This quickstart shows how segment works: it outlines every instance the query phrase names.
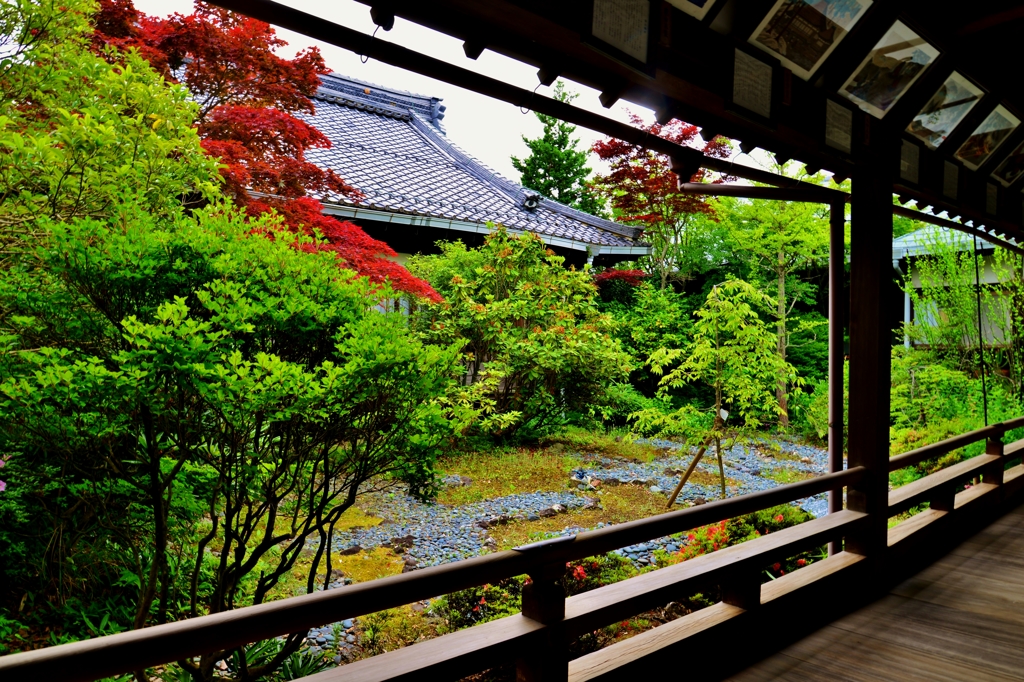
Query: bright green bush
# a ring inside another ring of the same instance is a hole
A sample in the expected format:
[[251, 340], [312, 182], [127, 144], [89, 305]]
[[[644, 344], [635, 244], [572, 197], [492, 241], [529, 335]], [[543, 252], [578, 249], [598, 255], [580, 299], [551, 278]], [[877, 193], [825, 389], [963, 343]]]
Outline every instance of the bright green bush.
[[564, 259], [550, 252], [536, 234], [512, 235], [500, 227], [490, 234], [481, 249], [467, 249], [461, 242], [439, 243], [442, 254], [413, 257], [407, 265], [412, 273], [427, 280], [445, 299], [443, 303], [424, 306], [414, 313], [414, 325], [433, 344], [463, 343], [466, 384], [482, 386], [479, 399], [488, 401], [488, 410], [508, 418], [492, 425], [490, 434], [504, 438], [534, 436], [577, 415], [583, 417], [608, 413], [613, 408], [611, 387], [627, 378], [631, 362], [612, 335], [612, 318], [599, 312], [596, 303], [596, 290], [587, 274], [563, 267]]
[[325, 547], [334, 523], [355, 500], [359, 485], [380, 475], [406, 481], [415, 493], [431, 491], [434, 457], [451, 431], [438, 400], [453, 378], [458, 348], [423, 344], [410, 332], [401, 313], [380, 313], [375, 303], [390, 294], [340, 269], [329, 254], [305, 253], [292, 235], [267, 220], [255, 225], [234, 213], [211, 209], [191, 218], [155, 222], [141, 212], [133, 222], [112, 225], [94, 220], [48, 225], [52, 239], [23, 262], [0, 272], [0, 295], [7, 303], [7, 352], [0, 364], [0, 452], [10, 457], [4, 469], [9, 488], [0, 499], [0, 531], [15, 544], [22, 562], [1, 562], [26, 589], [54, 594], [60, 602], [101, 585], [121, 585], [138, 602], [132, 625], [261, 602], [290, 568], [311, 537]]

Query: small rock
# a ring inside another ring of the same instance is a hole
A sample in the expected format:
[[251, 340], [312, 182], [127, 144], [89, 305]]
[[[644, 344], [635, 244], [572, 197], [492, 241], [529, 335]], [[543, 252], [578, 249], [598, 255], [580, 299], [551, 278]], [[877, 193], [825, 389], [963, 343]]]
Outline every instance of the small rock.
[[554, 516], [558, 513], [556, 511], [550, 508], [546, 508], [538, 511], [537, 516], [545, 518]]
[[462, 487], [467, 487], [471, 486], [473, 482], [471, 478], [463, 476], [458, 476]]
[[539, 520], [540, 517], [536, 514], [531, 513], [526, 516], [527, 521], [535, 521]]
[[654, 485], [649, 488], [650, 492], [657, 494], [660, 494], [664, 492], [664, 490], [658, 486]]
[[350, 634], [346, 636], [346, 642], [350, 644], [351, 644], [355, 643], [356, 639], [354, 635]]
[[556, 513], [564, 513], [567, 511], [566, 507], [560, 504], [554, 504], [550, 509]]
[[610, 487], [619, 486], [622, 482], [618, 479], [613, 477], [609, 477], [602, 480], [604, 485]]
[[338, 554], [343, 556], [348, 555], [353, 555], [363, 551], [362, 547], [358, 545], [354, 545], [354, 546], [338, 551]]
[[346, 630], [351, 628], [354, 627], [354, 620], [350, 619], [345, 619], [347, 620], [342, 621], [342, 627], [346, 629]]
[[812, 462], [811, 458], [807, 457], [801, 457], [800, 461], [805, 464], [811, 464]]
[[595, 497], [584, 497], [585, 503], [584, 501], [583, 509], [601, 509], [600, 499]]
[[693, 500], [693, 504], [696, 505], [703, 505], [707, 503], [706, 499], [702, 497], [698, 497]]

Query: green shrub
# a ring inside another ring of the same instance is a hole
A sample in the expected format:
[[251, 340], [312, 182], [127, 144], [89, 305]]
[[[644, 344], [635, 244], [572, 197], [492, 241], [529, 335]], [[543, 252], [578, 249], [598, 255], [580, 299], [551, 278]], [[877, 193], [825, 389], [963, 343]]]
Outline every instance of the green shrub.
[[612, 336], [612, 318], [599, 312], [595, 300], [597, 291], [587, 274], [563, 267], [564, 260], [547, 249], [539, 237], [530, 233], [516, 236], [498, 227], [479, 249], [468, 250], [461, 242], [439, 243], [442, 254], [413, 257], [407, 265], [412, 273], [428, 281], [446, 299], [442, 303], [420, 307], [414, 315], [414, 326], [432, 343], [462, 343], [466, 370], [464, 384], [482, 387], [476, 399], [486, 403], [485, 411], [509, 417], [491, 424], [490, 434], [502, 437], [534, 437], [573, 418], [610, 414], [613, 409], [611, 387], [624, 380], [631, 368], [629, 359]]

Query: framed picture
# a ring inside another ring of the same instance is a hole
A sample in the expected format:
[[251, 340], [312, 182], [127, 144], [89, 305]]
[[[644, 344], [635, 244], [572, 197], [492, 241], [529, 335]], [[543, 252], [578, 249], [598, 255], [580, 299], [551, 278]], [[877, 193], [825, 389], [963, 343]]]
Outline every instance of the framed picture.
[[953, 72], [908, 126], [907, 132], [919, 139], [930, 149], [935, 150], [941, 145], [984, 95], [983, 91], [957, 72]]
[[992, 176], [1005, 187], [1009, 187], [1015, 181], [1024, 173], [1024, 141], [1003, 161], [998, 165]]
[[901, 22], [897, 21], [882, 38], [842, 87], [839, 92], [849, 99], [861, 109], [875, 117], [881, 119], [939, 55], [939, 50], [925, 41]]
[[954, 155], [963, 162], [970, 170], [977, 170], [1019, 125], [1021, 120], [1012, 114], [1000, 104], [978, 127]]
[[779, 0], [750, 37], [750, 43], [778, 58], [782, 64], [804, 80], [808, 80], [872, 4], [872, 0], [834, 0], [830, 2], [805, 0]]
[[668, 0], [669, 4], [694, 17], [699, 20], [703, 19], [714, 4], [716, 0]]

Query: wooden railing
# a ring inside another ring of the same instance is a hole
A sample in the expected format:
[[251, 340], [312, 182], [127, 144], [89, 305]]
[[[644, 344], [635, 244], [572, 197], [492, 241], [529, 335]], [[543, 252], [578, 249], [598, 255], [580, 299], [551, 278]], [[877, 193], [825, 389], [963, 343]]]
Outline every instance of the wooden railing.
[[[838, 548], [849, 534], [863, 532], [868, 514], [847, 509], [694, 559], [566, 599], [561, 583], [566, 563], [822, 493], [856, 487], [870, 474], [861, 466], [769, 490], [400, 575], [217, 614], [0, 658], [0, 679], [10, 682], [17, 680], [92, 680], [234, 647], [524, 574], [532, 578], [523, 591], [522, 613], [330, 670], [307, 679], [321, 682], [332, 680], [453, 679], [504, 663], [516, 662], [521, 680], [585, 680], [619, 676], [632, 665], [801, 592], [865, 563], [865, 556], [843, 551], [762, 586], [763, 567], [832, 541]], [[981, 440], [989, 442], [986, 452], [889, 493], [890, 517], [927, 501], [932, 507], [889, 530], [889, 545], [907, 541], [918, 530], [987, 495], [994, 500], [1011, 481], [1015, 489], [1024, 486], [1024, 466], [1004, 473], [1004, 463], [1022, 448], [1020, 443], [1004, 448], [1001, 439], [1007, 431], [1024, 425], [1024, 417], [959, 436], [891, 459], [891, 470], [910, 466]], [[567, 643], [583, 634], [712, 587], [720, 587], [722, 602], [570, 662]], [[957, 495], [956, 487], [980, 476], [983, 482]]]

